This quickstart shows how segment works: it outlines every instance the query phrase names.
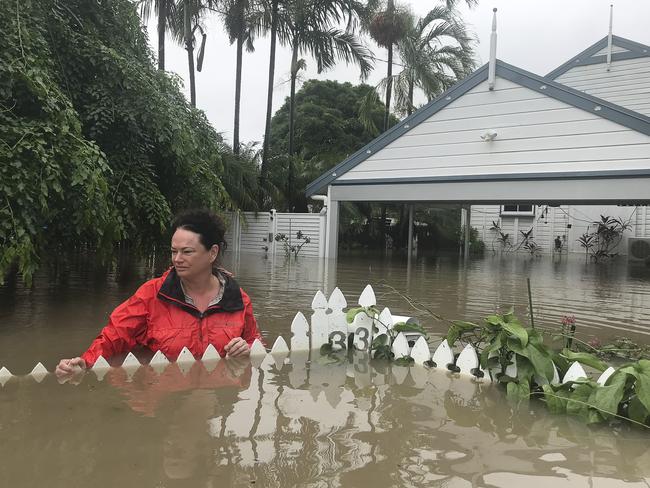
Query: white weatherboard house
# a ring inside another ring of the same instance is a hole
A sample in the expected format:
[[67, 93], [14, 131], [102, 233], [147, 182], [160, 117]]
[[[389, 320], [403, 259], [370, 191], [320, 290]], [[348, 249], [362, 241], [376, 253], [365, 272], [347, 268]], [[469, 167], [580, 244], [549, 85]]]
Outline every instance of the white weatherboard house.
[[[339, 203], [343, 201], [458, 203], [471, 208], [470, 223], [489, 246], [496, 236], [490, 229], [494, 220], [513, 237], [532, 228], [535, 242], [547, 251], [553, 250], [554, 240], [559, 235], [570, 251], [582, 251], [576, 239], [585, 231], [588, 223], [603, 214], [630, 220], [633, 226], [627, 237], [650, 239], [650, 148], [650, 46], [609, 35], [545, 76], [539, 76], [496, 59], [494, 55], [488, 63], [311, 183], [306, 194], [326, 193], [328, 197], [327, 231], [325, 253], [327, 257], [337, 257]], [[493, 26], [493, 54], [496, 48]]]

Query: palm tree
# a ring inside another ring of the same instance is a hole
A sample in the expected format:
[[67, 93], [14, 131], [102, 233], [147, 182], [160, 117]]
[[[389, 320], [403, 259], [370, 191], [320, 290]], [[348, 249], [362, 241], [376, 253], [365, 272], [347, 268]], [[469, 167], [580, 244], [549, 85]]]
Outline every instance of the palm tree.
[[475, 67], [474, 54], [472, 47], [473, 38], [455, 14], [445, 6], [437, 6], [422, 18], [417, 20], [411, 17], [406, 33], [396, 45], [402, 68], [398, 74], [381, 80], [374, 91], [369, 92], [361, 107], [360, 114], [362, 120], [369, 130], [377, 130], [367, 112], [378, 100], [377, 91], [382, 92], [391, 84], [395, 89], [395, 106], [398, 112], [410, 115], [414, 109], [414, 94], [415, 88], [421, 89], [430, 101], [436, 96], [472, 71]]
[[221, 157], [223, 168], [221, 178], [226, 194], [224, 200], [225, 205], [233, 209], [237, 209], [249, 211], [255, 211], [260, 210], [258, 195], [258, 173], [260, 152], [256, 143], [243, 144], [240, 150], [240, 154], [235, 154], [227, 145], [223, 145], [221, 153]]
[[233, 152], [238, 155], [240, 151], [239, 131], [240, 127], [241, 83], [244, 45], [248, 52], [254, 52], [254, 36], [262, 21], [263, 11], [254, 3], [250, 0], [217, 0], [208, 2], [211, 8], [213, 4], [216, 10], [222, 17], [231, 44], [236, 43], [236, 66], [235, 101], [233, 140]]
[[[340, 3], [336, 0], [288, 0], [282, 6], [280, 13], [282, 20], [279, 30], [280, 41], [290, 46], [292, 51], [290, 71], [289, 120], [289, 141], [288, 145], [289, 167], [287, 182], [288, 188], [287, 195], [293, 195], [293, 185], [295, 176], [293, 168], [295, 125], [295, 101], [296, 83], [299, 71], [305, 68], [307, 62], [298, 55], [307, 54], [315, 59], [319, 73], [334, 66], [337, 60], [341, 60], [359, 65], [362, 78], [367, 76], [372, 68], [371, 53], [352, 31], [332, 27], [343, 21], [346, 11], [351, 18], [355, 15], [353, 2]], [[290, 211], [293, 202], [289, 201]]]
[[201, 35], [202, 39], [199, 50], [196, 70], [201, 71], [204, 50], [207, 36], [202, 24], [205, 16], [210, 11], [208, 2], [204, 3], [200, 0], [178, 0], [173, 8], [169, 23], [170, 33], [173, 39], [180, 44], [184, 44], [187, 52], [190, 90], [190, 103], [192, 107], [196, 107], [195, 71], [194, 56], [195, 38], [197, 30]]
[[402, 8], [396, 8], [393, 0], [387, 0], [386, 7], [377, 9], [382, 4], [369, 4], [369, 11], [373, 12], [364, 20], [369, 21], [367, 28], [371, 36], [377, 44], [387, 49], [387, 71], [385, 87], [386, 99], [385, 97], [384, 131], [388, 130], [390, 122], [390, 108], [393, 80], [392, 72], [393, 64], [393, 48], [396, 43], [402, 39], [406, 32], [408, 20], [407, 21], [408, 14], [406, 10]]
[[173, 0], [141, 0], [140, 6], [141, 10], [141, 15], [145, 23], [149, 19], [153, 8], [155, 12], [157, 19], [158, 49], [158, 69], [164, 72], [165, 66], [165, 39], [166, 31], [169, 25], [173, 10], [175, 6]]
[[[268, 76], [267, 99], [267, 105], [265, 123], [265, 130], [263, 144], [260, 178], [260, 191], [265, 192], [267, 188], [269, 161], [270, 138], [273, 96], [275, 61], [277, 34], [279, 19], [279, 0], [271, 0], [270, 4], [266, 3], [265, 13], [266, 15], [264, 24], [270, 32], [270, 50]], [[259, 196], [265, 198], [265, 196], [261, 195]]]

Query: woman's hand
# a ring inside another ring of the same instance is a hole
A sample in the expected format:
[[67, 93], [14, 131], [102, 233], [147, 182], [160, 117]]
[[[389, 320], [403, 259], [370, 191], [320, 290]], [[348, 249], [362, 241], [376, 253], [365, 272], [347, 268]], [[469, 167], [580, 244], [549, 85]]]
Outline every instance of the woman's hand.
[[226, 357], [248, 357], [250, 354], [250, 349], [247, 342], [241, 337], [236, 337], [231, 340], [224, 348], [226, 353]]
[[57, 366], [55, 372], [56, 376], [60, 379], [70, 377], [86, 369], [86, 364], [84, 360], [80, 357], [76, 357], [69, 359], [62, 359]]

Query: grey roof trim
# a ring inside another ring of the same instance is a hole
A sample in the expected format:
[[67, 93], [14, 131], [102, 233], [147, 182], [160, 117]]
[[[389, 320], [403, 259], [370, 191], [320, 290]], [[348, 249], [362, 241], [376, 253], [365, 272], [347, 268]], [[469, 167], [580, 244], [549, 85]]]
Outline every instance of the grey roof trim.
[[[548, 73], [545, 77], [547, 78], [554, 79], [568, 71], [573, 67], [604, 63], [606, 62], [606, 55], [593, 56], [599, 51], [607, 46], [607, 35], [580, 53]], [[613, 35], [612, 38], [612, 44], [627, 49], [629, 52], [617, 53], [612, 53], [612, 61], [616, 61], [650, 56], [650, 46], [645, 45], [628, 39]]]
[[[545, 95], [635, 130], [650, 136], [650, 117], [641, 114], [551, 80], [497, 60], [496, 75]], [[464, 80], [452, 87], [430, 103], [375, 139], [332, 169], [309, 184], [306, 189], [306, 195], [311, 196], [366, 159], [371, 155], [389, 144], [460, 97], [486, 79], [488, 74], [488, 65], [486, 64]]]
[[650, 178], [650, 169], [642, 170], [618, 170], [596, 171], [559, 172], [549, 173], [532, 173], [522, 174], [518, 173], [508, 174], [498, 174], [466, 175], [424, 177], [406, 178], [360, 179], [352, 180], [341, 180], [331, 183], [336, 186], [376, 185], [397, 184], [430, 183], [450, 183], [457, 182], [461, 183], [474, 182], [497, 181], [515, 181], [585, 179], [620, 178]]
[[488, 71], [487, 63], [468, 77], [453, 86], [413, 114], [383, 133], [339, 164], [310, 183], [306, 188], [306, 195], [310, 196], [329, 184], [339, 176], [363, 161], [370, 155], [391, 143], [402, 135], [457, 99], [465, 93], [487, 79]]

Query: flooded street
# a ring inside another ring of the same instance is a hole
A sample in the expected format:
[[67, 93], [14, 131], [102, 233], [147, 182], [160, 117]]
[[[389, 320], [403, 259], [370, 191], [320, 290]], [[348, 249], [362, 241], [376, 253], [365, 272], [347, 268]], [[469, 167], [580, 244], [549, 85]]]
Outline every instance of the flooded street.
[[[130, 373], [118, 368], [99, 378], [89, 371], [78, 385], [59, 385], [51, 374], [40, 383], [29, 377], [13, 378], [0, 389], [0, 487], [103, 487], [340, 486], [550, 487], [650, 487], [649, 433], [635, 428], [588, 427], [575, 418], [550, 415], [538, 401], [514, 407], [499, 389], [440, 371], [369, 363], [362, 353], [337, 359], [293, 353], [289, 358], [267, 356], [261, 364], [227, 359], [207, 366], [197, 362], [184, 371], [176, 363], [159, 372], [145, 365]], [[224, 263], [251, 296], [258, 321], [269, 345], [280, 334], [288, 340], [290, 323], [297, 310], [307, 315], [316, 289], [328, 294], [338, 285], [352, 306], [367, 282], [374, 286], [380, 306], [389, 306], [394, 314], [416, 315], [435, 339], [447, 330], [423, 311], [425, 307], [449, 319], [477, 320], [495, 310], [512, 307], [527, 321], [526, 277], [531, 279], [536, 324], [556, 327], [564, 314], [575, 315], [580, 333], [605, 339], [619, 335], [650, 343], [650, 268], [635, 268], [624, 263], [586, 264], [579, 255], [568, 258], [489, 257], [464, 264], [455, 258], [426, 258], [407, 263], [396, 258], [344, 257], [333, 263], [303, 258], [293, 261], [241, 255], [228, 257]], [[123, 265], [107, 276], [79, 261], [65, 278], [51, 281], [43, 271], [30, 291], [18, 282], [0, 287], [0, 365], [24, 376], [40, 360], [52, 372], [59, 358], [81, 354], [103, 325], [110, 311], [151, 274], [151, 265]], [[406, 296], [421, 310], [409, 307]]]

